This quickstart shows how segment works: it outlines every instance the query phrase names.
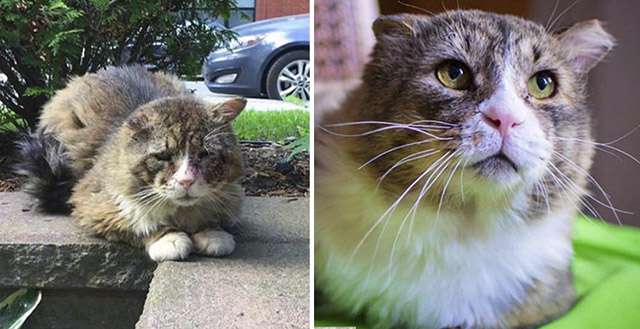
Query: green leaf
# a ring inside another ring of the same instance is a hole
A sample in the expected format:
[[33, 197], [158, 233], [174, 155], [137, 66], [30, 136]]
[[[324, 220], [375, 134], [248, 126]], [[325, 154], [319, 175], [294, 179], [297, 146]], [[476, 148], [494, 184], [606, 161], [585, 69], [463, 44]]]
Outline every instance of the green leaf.
[[0, 329], [19, 329], [29, 316], [35, 309], [42, 299], [42, 295], [40, 291], [35, 289], [25, 289], [23, 288], [12, 294], [0, 303]]
[[50, 88], [44, 87], [28, 87], [25, 91], [24, 96], [34, 97], [36, 96], [45, 95], [50, 97], [51, 95], [52, 97], [55, 92], [55, 90]]
[[291, 150], [291, 154], [287, 157], [287, 161], [290, 161], [294, 156], [303, 152], [309, 152], [310, 144], [310, 135], [306, 135], [285, 146], [285, 148]]
[[102, 11], [106, 9], [109, 6], [110, 0], [90, 0], [91, 4], [93, 4], [98, 10]]
[[52, 48], [54, 50], [54, 54], [56, 54], [59, 48], [61, 43], [65, 41], [70, 39], [76, 35], [84, 31], [83, 29], [75, 29], [71, 30], [65, 31], [55, 34], [51, 41], [48, 43], [48, 47]]
[[56, 0], [58, 1], [53, 1], [48, 7], [48, 9], [52, 11], [58, 9], [69, 9], [69, 7], [61, 0]]

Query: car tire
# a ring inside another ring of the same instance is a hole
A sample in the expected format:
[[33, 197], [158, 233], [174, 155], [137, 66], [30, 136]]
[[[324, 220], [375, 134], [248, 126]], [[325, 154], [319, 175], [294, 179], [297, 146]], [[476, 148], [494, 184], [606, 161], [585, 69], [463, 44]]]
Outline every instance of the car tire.
[[[265, 87], [268, 98], [282, 100], [281, 92], [285, 92], [290, 88], [294, 88], [291, 93], [308, 102], [310, 96], [309, 51], [303, 50], [295, 50], [287, 53], [279, 57], [271, 66], [267, 74]], [[297, 71], [299, 64], [307, 62], [302, 66], [303, 70], [302, 75]], [[278, 81], [282, 73], [284, 81]], [[284, 71], [285, 67], [289, 69], [288, 73]], [[290, 83], [287, 79], [291, 79]]]

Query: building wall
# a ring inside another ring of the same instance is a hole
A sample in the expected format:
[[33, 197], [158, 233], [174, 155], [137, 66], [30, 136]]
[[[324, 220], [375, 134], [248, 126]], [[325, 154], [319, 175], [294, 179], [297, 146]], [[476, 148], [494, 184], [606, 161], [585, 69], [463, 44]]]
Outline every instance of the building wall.
[[256, 21], [270, 18], [309, 13], [310, 8], [309, 5], [309, 0], [255, 0], [255, 15]]

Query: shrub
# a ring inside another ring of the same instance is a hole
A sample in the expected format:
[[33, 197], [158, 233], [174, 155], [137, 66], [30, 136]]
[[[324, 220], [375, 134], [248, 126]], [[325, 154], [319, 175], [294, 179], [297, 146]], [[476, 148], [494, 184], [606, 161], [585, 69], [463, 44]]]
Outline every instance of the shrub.
[[0, 102], [22, 122], [31, 127], [35, 126], [39, 112], [44, 104], [56, 90], [62, 87], [71, 76], [92, 72], [109, 65], [143, 62], [158, 69], [169, 70], [182, 75], [194, 75], [199, 72], [201, 60], [212, 48], [225, 46], [234, 36], [233, 32], [207, 23], [204, 13], [211, 17], [228, 17], [231, 10], [236, 8], [236, 0], [159, 1], [145, 0], [135, 1], [113, 0], [0, 0], [0, 74], [6, 75], [6, 81], [0, 80]]

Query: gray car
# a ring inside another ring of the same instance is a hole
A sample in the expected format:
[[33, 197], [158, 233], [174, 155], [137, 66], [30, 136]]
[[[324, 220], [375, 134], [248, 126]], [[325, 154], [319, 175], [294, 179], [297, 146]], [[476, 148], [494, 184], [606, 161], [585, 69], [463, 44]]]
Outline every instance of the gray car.
[[228, 49], [218, 49], [211, 52], [207, 57], [203, 66], [203, 77], [205, 83], [211, 92], [236, 94], [251, 97], [266, 96], [273, 99], [283, 99], [288, 96], [295, 96], [305, 101], [309, 101], [310, 91], [309, 34], [309, 14], [270, 19], [239, 26], [233, 30], [238, 33], [237, 40], [231, 43]]

